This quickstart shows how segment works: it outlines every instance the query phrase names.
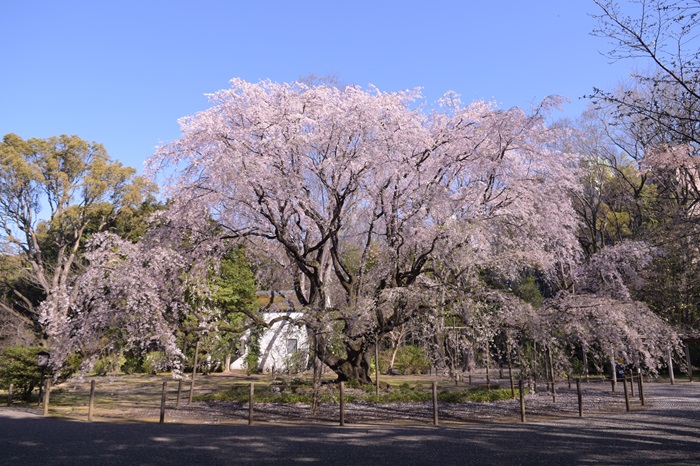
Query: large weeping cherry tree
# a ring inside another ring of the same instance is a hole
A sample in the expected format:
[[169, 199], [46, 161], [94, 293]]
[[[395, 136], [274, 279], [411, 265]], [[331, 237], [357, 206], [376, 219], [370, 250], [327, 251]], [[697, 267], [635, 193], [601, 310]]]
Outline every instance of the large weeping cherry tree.
[[318, 86], [266, 82], [250, 83], [235, 78], [229, 87], [210, 96], [211, 108], [181, 120], [182, 138], [162, 147], [149, 162], [151, 173], [168, 177], [173, 203], [172, 222], [186, 221], [203, 206], [227, 236], [249, 239], [257, 254], [270, 254], [286, 265], [304, 316], [297, 324], [306, 326], [317, 357], [339, 375], [339, 380], [370, 381], [370, 356], [375, 341], [422, 313], [433, 312], [445, 303], [437, 271], [442, 260], [461, 260], [463, 268], [488, 267], [508, 275], [530, 265], [547, 271], [559, 261], [576, 253], [575, 218], [566, 192], [575, 188], [575, 158], [554, 149], [559, 135], [544, 122], [549, 100], [529, 114], [517, 108], [501, 111], [482, 101], [463, 106], [456, 95], [447, 94], [434, 111], [422, 110], [417, 91], [385, 93], [373, 88]]

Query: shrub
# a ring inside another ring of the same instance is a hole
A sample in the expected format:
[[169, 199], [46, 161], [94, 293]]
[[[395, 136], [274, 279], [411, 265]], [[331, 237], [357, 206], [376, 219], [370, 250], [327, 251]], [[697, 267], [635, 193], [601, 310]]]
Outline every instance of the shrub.
[[503, 388], [493, 387], [489, 389], [482, 387], [470, 390], [469, 401], [480, 402], [491, 402], [503, 400], [509, 400], [513, 398], [509, 388]]
[[23, 400], [29, 401], [33, 390], [41, 385], [43, 379], [42, 370], [37, 364], [38, 353], [44, 350], [44, 348], [38, 347], [27, 347], [11, 346], [3, 349], [0, 353], [0, 386], [7, 389], [11, 383], [15, 390]]
[[359, 388], [361, 387], [361, 383], [357, 380], [350, 380], [344, 383], [347, 388]]
[[[255, 401], [259, 403], [311, 403], [313, 398], [312, 393], [301, 393], [291, 389], [282, 390], [281, 387], [261, 385], [255, 387]], [[195, 401], [218, 401], [244, 403], [248, 402], [249, 398], [249, 385], [235, 385], [227, 390], [193, 397]], [[323, 396], [324, 400], [328, 401], [327, 396]]]
[[410, 402], [425, 402], [432, 399], [432, 395], [431, 391], [425, 390], [417, 387], [409, 388], [400, 388], [397, 390], [393, 390], [387, 393], [380, 393], [379, 395], [369, 394], [365, 397], [366, 401], [376, 403], [387, 403]]
[[431, 366], [429, 358], [423, 350], [417, 346], [409, 345], [399, 348], [397, 353], [394, 365], [394, 368], [398, 373], [406, 375], [415, 374], [423, 374], [428, 372]]
[[248, 375], [260, 372], [259, 364], [260, 354], [260, 346], [259, 342], [262, 331], [254, 329], [250, 334], [247, 347], [247, 353], [244, 359], [244, 365]]
[[292, 374], [298, 374], [302, 372], [306, 369], [307, 363], [307, 356], [305, 352], [301, 351], [296, 351], [289, 354], [285, 359], [284, 364], [286, 372]]
[[151, 374], [155, 374], [169, 369], [169, 361], [164, 352], [158, 351], [153, 351], [146, 354], [144, 358], [143, 367], [145, 371]]
[[375, 393], [376, 389], [376, 386], [373, 384], [365, 384], [361, 386], [361, 387], [364, 392], [368, 394]]
[[480, 387], [469, 389], [449, 390], [438, 393], [438, 400], [447, 403], [460, 403], [468, 401], [484, 403], [482, 402], [491, 402], [503, 400], [508, 400], [512, 398], [510, 389], [502, 388], [494, 386], [490, 388]]
[[121, 367], [126, 363], [126, 359], [123, 354], [121, 352], [113, 354], [108, 354], [103, 356], [98, 359], [93, 368], [94, 374], [104, 376], [102, 375], [114, 374], [119, 372]]
[[[376, 396], [373, 385], [364, 385], [354, 382], [346, 382], [347, 387], [360, 389], [365, 393], [346, 393], [345, 400], [349, 403], [356, 401], [361, 401], [373, 403], [429, 402], [432, 398], [432, 391], [420, 385], [414, 386], [404, 383], [397, 387]], [[255, 386], [255, 401], [261, 403], [311, 403], [313, 399], [312, 386], [297, 381], [291, 383]], [[467, 401], [480, 402], [489, 402], [512, 399], [510, 389], [501, 388], [496, 385], [489, 389], [485, 387], [479, 387], [471, 389], [463, 389], [445, 390], [438, 393], [438, 400], [447, 403], [462, 403]], [[225, 390], [195, 397], [195, 401], [222, 401], [244, 403], [248, 402], [249, 396], [249, 385], [237, 385]], [[319, 402], [337, 404], [339, 400], [337, 386], [332, 389], [319, 393]]]
[[442, 402], [451, 403], [461, 403], [469, 399], [469, 390], [449, 390], [449, 391], [438, 392], [438, 400]]
[[142, 355], [129, 352], [125, 354], [125, 362], [121, 367], [121, 371], [126, 374], [131, 374], [144, 372], [144, 358]]

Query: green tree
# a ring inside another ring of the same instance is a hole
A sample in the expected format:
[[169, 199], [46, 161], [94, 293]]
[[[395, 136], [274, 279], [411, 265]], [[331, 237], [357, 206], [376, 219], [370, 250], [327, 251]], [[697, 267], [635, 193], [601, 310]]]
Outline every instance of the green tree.
[[[154, 185], [135, 175], [135, 170], [111, 159], [102, 145], [73, 136], [64, 135], [42, 139], [33, 138], [25, 140], [14, 134], [7, 134], [0, 145], [0, 230], [4, 249], [10, 255], [17, 256], [26, 272], [12, 287], [12, 299], [23, 304], [20, 313], [34, 322], [42, 322], [44, 330], [51, 334], [56, 324], [65, 318], [71, 297], [71, 284], [78, 268], [80, 250], [89, 234], [109, 228], [126, 209], [137, 210], [155, 189]], [[53, 304], [40, 311], [38, 304], [47, 301]], [[2, 311], [9, 313], [7, 302]]]
[[243, 349], [238, 347], [239, 338], [248, 316], [256, 312], [258, 307], [256, 294], [257, 288], [254, 276], [249, 263], [245, 255], [245, 250], [240, 247], [233, 247], [224, 257], [221, 262], [218, 275], [214, 279], [215, 288], [214, 295], [214, 301], [221, 310], [221, 320], [219, 327], [228, 330], [220, 335], [220, 347], [224, 353], [224, 371], [228, 371], [232, 357]]
[[225, 255], [220, 264], [219, 273], [214, 279], [215, 288], [214, 297], [216, 303], [224, 309], [227, 321], [236, 324], [240, 322], [241, 316], [240, 308], [253, 312], [257, 309], [255, 278], [245, 254], [245, 250], [240, 247], [234, 247]]
[[686, 238], [667, 244], [663, 253], [657, 257], [647, 272], [647, 281], [650, 285], [640, 289], [640, 299], [646, 302], [655, 313], [663, 317], [670, 323], [683, 335], [697, 334], [700, 330], [700, 303], [698, 299], [700, 295], [700, 252], [695, 244], [691, 246], [687, 243], [693, 241]]
[[[256, 293], [257, 289], [255, 278], [245, 253], [245, 249], [239, 246], [232, 246], [220, 261], [217, 268], [211, 272], [210, 280], [211, 296], [202, 296], [195, 294], [189, 299], [198, 303], [194, 308], [203, 307], [214, 307], [217, 318], [215, 322], [207, 322], [214, 325], [203, 325], [199, 315], [189, 313], [181, 323], [178, 336], [181, 346], [191, 351], [195, 341], [199, 339], [203, 360], [222, 361], [223, 370], [227, 372], [232, 360], [241, 355], [245, 351], [241, 339], [247, 329], [265, 324], [257, 314], [258, 306]], [[248, 338], [248, 354], [252, 354], [250, 345], [256, 342], [256, 338]], [[188, 359], [192, 359], [195, 354], [188, 352]], [[207, 331], [201, 331], [206, 327]]]
[[13, 253], [6, 248], [0, 255], [0, 348], [11, 346], [29, 346], [35, 343], [37, 327], [36, 322], [29, 317], [27, 301], [30, 307], [40, 299], [39, 293], [26, 279], [27, 264], [20, 255]]
[[534, 275], [528, 274], [516, 284], [513, 290], [514, 294], [524, 301], [530, 304], [536, 309], [542, 306], [544, 298]]

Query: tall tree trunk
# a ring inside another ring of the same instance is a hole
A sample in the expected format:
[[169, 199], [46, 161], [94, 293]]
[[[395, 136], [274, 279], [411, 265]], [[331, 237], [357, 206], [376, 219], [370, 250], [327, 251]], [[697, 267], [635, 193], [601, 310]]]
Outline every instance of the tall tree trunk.
[[393, 374], [393, 370], [397, 353], [400, 347], [403, 340], [404, 334], [404, 326], [402, 326], [390, 332], [391, 338], [392, 348], [392, 352], [387, 373], [388, 374]]

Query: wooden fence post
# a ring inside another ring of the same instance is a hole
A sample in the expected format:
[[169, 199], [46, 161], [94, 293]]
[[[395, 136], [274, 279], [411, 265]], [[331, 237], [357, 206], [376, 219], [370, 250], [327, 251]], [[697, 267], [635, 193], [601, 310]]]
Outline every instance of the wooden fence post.
[[162, 424], [164, 423], [165, 417], [166, 395], [166, 392], [167, 382], [163, 382], [162, 389], [161, 401], [160, 410], [160, 418], [159, 423]]
[[579, 417], [583, 417], [583, 410], [582, 395], [580, 383], [580, 378], [576, 378], [576, 386], [578, 402]]
[[519, 381], [520, 407], [521, 417], [521, 422], [525, 423], [526, 421], [525, 405], [524, 396], [523, 380], [521, 378]]
[[176, 404], [176, 409], [179, 409], [180, 402], [182, 389], [182, 380], [181, 377], [178, 381], [177, 395]]
[[250, 382], [249, 401], [249, 406], [248, 425], [252, 425], [253, 423], [254, 405], [254, 382]]
[[490, 380], [490, 348], [489, 350], [488, 345], [487, 343], [486, 356], [485, 354], [486, 360], [486, 376], [487, 390], [490, 390], [491, 381]]
[[611, 376], [612, 392], [615, 392], [617, 381], [617, 372], [616, 367], [617, 363], [614, 350], [611, 349], [610, 364], [611, 362]]
[[628, 413], [630, 410], [630, 404], [628, 392], [627, 383], [627, 378], [626, 375], [623, 379], [624, 394], [625, 398], [626, 410]]
[[538, 358], [537, 345], [536, 340], [533, 344], [533, 360], [532, 358], [533, 366], [533, 393], [538, 394], [538, 378], [537, 380], [538, 372]]
[[344, 390], [345, 392], [345, 387], [344, 382], [341, 381], [340, 384], [340, 426], [344, 426], [345, 424], [345, 415], [344, 411], [345, 407], [345, 396]]
[[44, 393], [43, 406], [43, 414], [44, 416], [48, 416], [49, 404], [51, 385], [51, 377], [49, 376], [46, 380], [46, 384]]
[[548, 346], [547, 350], [548, 354], [551, 381], [552, 399], [553, 403], [556, 403], [556, 394], [555, 375], [555, 371], [553, 363], [553, 357], [551, 347]]
[[200, 344], [200, 341], [198, 340], [195, 347], [194, 366], [193, 364], [192, 376], [189, 393], [188, 400], [188, 405], [192, 403], [194, 387], [195, 385], [195, 379], [198, 361], [198, 356]]
[[514, 379], [512, 367], [512, 362], [510, 354], [510, 350], [508, 353], [508, 361], [509, 375], [509, 379], [511, 392], [511, 396], [514, 400], [516, 398], [515, 394]]
[[671, 348], [669, 345], [668, 352], [668, 365], [670, 381], [671, 385], [674, 385], [675, 383], [674, 371], [673, 367], [672, 352]]
[[643, 375], [640, 367], [638, 370], [639, 394], [639, 395], [642, 407], [643, 406], [645, 405], [644, 390], [643, 379]]
[[438, 409], [437, 386], [437, 382], [433, 380], [432, 384], [432, 388], [433, 410], [433, 425], [437, 426], [439, 424], [438, 415]]
[[380, 372], [379, 365], [379, 357], [378, 338], [375, 342], [375, 374], [376, 380], [375, 391], [375, 395], [378, 396], [379, 394], [379, 384], [380, 386], [379, 377]]
[[632, 397], [636, 396], [634, 394], [634, 373], [631, 369], [630, 374], [630, 396]]
[[91, 380], [90, 387], [89, 403], [88, 410], [88, 421], [91, 422], [93, 421], [94, 397], [95, 399], [95, 380]]

